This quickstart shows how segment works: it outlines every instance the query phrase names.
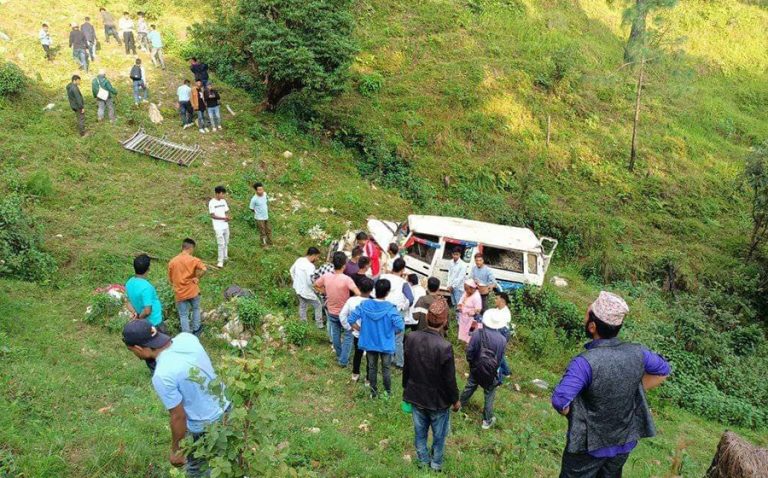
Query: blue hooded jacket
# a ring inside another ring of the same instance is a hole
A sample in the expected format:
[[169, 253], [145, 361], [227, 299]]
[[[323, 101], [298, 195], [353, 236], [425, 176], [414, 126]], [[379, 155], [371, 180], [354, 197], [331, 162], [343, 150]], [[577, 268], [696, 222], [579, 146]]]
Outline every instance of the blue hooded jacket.
[[350, 314], [349, 323], [351, 325], [359, 322], [360, 330], [360, 335], [358, 343], [359, 348], [366, 351], [395, 354], [395, 335], [404, 331], [404, 321], [402, 317], [397, 311], [394, 305], [383, 300], [365, 300]]

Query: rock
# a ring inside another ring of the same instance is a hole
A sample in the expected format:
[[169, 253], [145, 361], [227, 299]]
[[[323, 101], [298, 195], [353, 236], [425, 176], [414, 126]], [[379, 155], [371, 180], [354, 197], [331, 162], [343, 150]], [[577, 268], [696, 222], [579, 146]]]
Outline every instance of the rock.
[[358, 427], [358, 429], [365, 433], [369, 432], [370, 430], [370, 426], [368, 421], [366, 420], [364, 420]]
[[521, 388], [519, 384], [515, 383], [514, 386], [515, 391], [520, 392], [521, 390]]
[[407, 454], [405, 454], [403, 455], [403, 459], [406, 463], [410, 463], [412, 462], [412, 458], [411, 455]]
[[307, 429], [308, 432], [311, 433], [315, 434], [320, 433], [321, 429], [316, 427], [312, 427]]
[[567, 287], [569, 284], [567, 280], [561, 277], [555, 276], [550, 280], [551, 283], [557, 287]]
[[10, 41], [10, 37], [6, 34], [4, 32], [0, 31], [0, 39], [6, 41]]
[[337, 419], [333, 419], [332, 422], [334, 424], [338, 424], [341, 422]]
[[103, 414], [109, 413], [113, 408], [111, 405], [109, 406], [103, 407], [98, 410], [98, 413]]
[[44, 111], [48, 111], [53, 110], [54, 106], [55, 108], [55, 103], [49, 103], [44, 107]]
[[535, 379], [530, 382], [535, 386], [543, 390], [547, 390], [549, 388], [549, 384], [545, 381], [540, 379]]
[[389, 444], [389, 439], [383, 439], [379, 441], [379, 448], [382, 450], [388, 448]]
[[151, 121], [156, 124], [162, 123], [163, 117], [159, 110], [158, 106], [154, 103], [150, 103], [148, 111], [148, 114]]
[[318, 212], [323, 213], [328, 213], [330, 210], [328, 208], [322, 207], [318, 207]]
[[236, 340], [232, 340], [229, 342], [231, 346], [236, 348], [241, 349], [245, 348], [248, 344], [248, 340], [238, 339], [234, 339]]
[[285, 449], [289, 446], [289, 442], [287, 441], [283, 441], [276, 446], [276, 451], [280, 452], [281, 451]]
[[63, 235], [61, 234], [56, 234], [56, 236], [54, 237], [59, 238], [63, 238]]
[[282, 154], [285, 159], [289, 159], [293, 157], [293, 153], [290, 151], [287, 150], [282, 153], [284, 154]]

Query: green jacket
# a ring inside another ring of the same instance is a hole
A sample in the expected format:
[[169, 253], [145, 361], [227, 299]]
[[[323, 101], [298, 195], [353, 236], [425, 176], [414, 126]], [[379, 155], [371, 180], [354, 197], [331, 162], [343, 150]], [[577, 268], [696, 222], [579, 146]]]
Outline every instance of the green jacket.
[[110, 97], [117, 95], [117, 92], [111, 84], [109, 80], [104, 76], [98, 76], [92, 80], [92, 93], [94, 98], [96, 98], [99, 90], [99, 86], [105, 89], [110, 93]]
[[66, 88], [67, 95], [71, 108], [75, 111], [81, 111], [84, 107], [84, 100], [79, 88], [74, 82], [70, 82]]

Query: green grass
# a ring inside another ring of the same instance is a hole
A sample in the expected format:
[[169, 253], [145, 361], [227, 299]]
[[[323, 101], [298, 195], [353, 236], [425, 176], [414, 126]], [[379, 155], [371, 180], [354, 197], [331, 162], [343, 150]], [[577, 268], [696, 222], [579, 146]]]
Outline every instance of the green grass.
[[[557, 293], [583, 307], [600, 285], [582, 278], [582, 258], [605, 246], [630, 279], [642, 277], [646, 263], [663, 252], [678, 252], [693, 276], [733, 265], [747, 220], [743, 195], [733, 184], [749, 146], [767, 136], [763, 29], [768, 21], [767, 10], [734, 1], [682, 4], [672, 16], [673, 36], [687, 36], [677, 56], [665, 57], [652, 67], [643, 114], [639, 173], [625, 172], [634, 81], [627, 70], [618, 70], [623, 36], [618, 8], [599, 2], [521, 2], [522, 9], [493, 7], [476, 14], [462, 2], [375, 0], [358, 4], [361, 50], [354, 72], [379, 84], [364, 97], [354, 87], [332, 105], [334, 114], [351, 119], [361, 132], [379, 132], [417, 171], [415, 182], [428, 182], [444, 208], [481, 219], [529, 208], [543, 229], [550, 213], [582, 233], [585, 246], [565, 260], [559, 253], [550, 273], [569, 278], [570, 287]], [[0, 278], [0, 448], [9, 451], [25, 477], [166, 476], [169, 434], [166, 414], [152, 392], [145, 367], [124, 349], [117, 335], [82, 322], [94, 288], [128, 279], [132, 256], [141, 250], [168, 259], [187, 235], [198, 240], [198, 254], [209, 263], [215, 259], [215, 241], [205, 209], [214, 185], [228, 185], [234, 212], [231, 266], [208, 274], [202, 282], [204, 310], [215, 308], [230, 283], [253, 289], [274, 308], [289, 285], [288, 267], [312, 242], [305, 233], [318, 223], [333, 237], [362, 224], [368, 215], [393, 218], [435, 206], [405, 202], [395, 191], [372, 187], [358, 175], [352, 151], [300, 131], [292, 121], [257, 112], [257, 101], [244, 92], [220, 84], [223, 99], [238, 115], [224, 114], [224, 132], [205, 135], [179, 128], [173, 106], [175, 87], [189, 73], [172, 44], [166, 73], [149, 68], [151, 94], [167, 120], [161, 125], [150, 124], [144, 107], [133, 109], [127, 75], [132, 61], [115, 45], [106, 45], [94, 67], [105, 67], [119, 91], [117, 124], [95, 124], [95, 103], [89, 96], [90, 74], [84, 77], [89, 138], [78, 139], [63, 89], [75, 68], [65, 46], [52, 66], [44, 61], [35, 37], [42, 19], [50, 21], [55, 41], [64, 41], [71, 17], [98, 16], [90, 1], [30, 2], [8, 0], [0, 11], [13, 11], [0, 26], [13, 40], [0, 44], [0, 54], [19, 64], [33, 82], [26, 92], [0, 102], [0, 191], [13, 176], [46, 191], [27, 205], [45, 231], [46, 247], [55, 255], [61, 271], [51, 283], [36, 286]], [[304, 349], [276, 351], [281, 390], [267, 400], [275, 418], [263, 432], [274, 443], [289, 441], [289, 463], [316, 470], [321, 476], [420, 476], [404, 456], [414, 457], [410, 419], [399, 410], [399, 376], [395, 373], [395, 398], [388, 402], [372, 401], [334, 365], [326, 338], [314, 331]], [[480, 395], [453, 420], [446, 461], [447, 476], [554, 476], [564, 442], [565, 421], [550, 408], [547, 395], [529, 384], [534, 377], [553, 383], [576, 348], [555, 347], [535, 359], [516, 342], [508, 354], [519, 393], [507, 385], [497, 396], [499, 427], [486, 433], [480, 430]], [[659, 437], [641, 442], [626, 468], [629, 477], [668, 476], [675, 456], [683, 458], [682, 476], [702, 476], [724, 427], [671, 406], [652, 393]], [[200, 144], [206, 153], [187, 170], [126, 151], [118, 145], [140, 126], [176, 141]], [[250, 182], [263, 179], [276, 201], [270, 203], [276, 246], [263, 250], [247, 209]], [[659, 293], [634, 293], [633, 318], [645, 331], [658, 328]], [[512, 187], [502, 191], [473, 191], [474, 170], [491, 168], [512, 171]], [[159, 21], [162, 31], [183, 41], [189, 9], [168, 0]], [[533, 84], [559, 60], [577, 58], [554, 93], [546, 94]], [[546, 113], [553, 117], [553, 144], [547, 152], [543, 145]], [[203, 341], [215, 359], [228, 350], [209, 335]], [[758, 444], [768, 445], [765, 431], [737, 430]], [[165, 262], [154, 263], [149, 279], [163, 283]], [[750, 43], [748, 48], [732, 48], [732, 33]], [[445, 174], [455, 179], [449, 189], [439, 186]], [[478, 200], [491, 197], [493, 207], [478, 207]], [[460, 384], [467, 365], [459, 358]], [[114, 14], [124, 5], [107, 2]], [[367, 419], [369, 432], [358, 428]]]

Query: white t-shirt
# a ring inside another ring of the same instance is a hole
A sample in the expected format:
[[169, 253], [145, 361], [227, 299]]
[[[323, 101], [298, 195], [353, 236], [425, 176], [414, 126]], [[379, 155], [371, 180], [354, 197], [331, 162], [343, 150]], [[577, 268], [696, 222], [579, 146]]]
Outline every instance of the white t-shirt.
[[415, 306], [416, 302], [422, 297], [426, 295], [426, 291], [423, 286], [418, 284], [416, 285], [411, 285], [411, 288], [413, 296], [413, 304], [409, 310], [405, 318], [405, 325], [413, 325], [418, 324], [418, 321], [413, 318], [413, 313]]
[[[350, 330], [351, 328], [348, 321], [350, 314], [365, 300], [369, 300], [369, 297], [355, 296], [351, 296], [346, 302], [339, 315], [340, 322], [345, 330]], [[360, 332], [353, 329], [352, 333], [355, 337], [359, 338]]]
[[[224, 217], [228, 213], [229, 209], [228, 205], [225, 199], [218, 199], [214, 198], [209, 201], [208, 207], [209, 214], [213, 214], [219, 217]], [[212, 222], [214, 230], [219, 231], [228, 229], [229, 225], [228, 221], [215, 219], [212, 218]]]

